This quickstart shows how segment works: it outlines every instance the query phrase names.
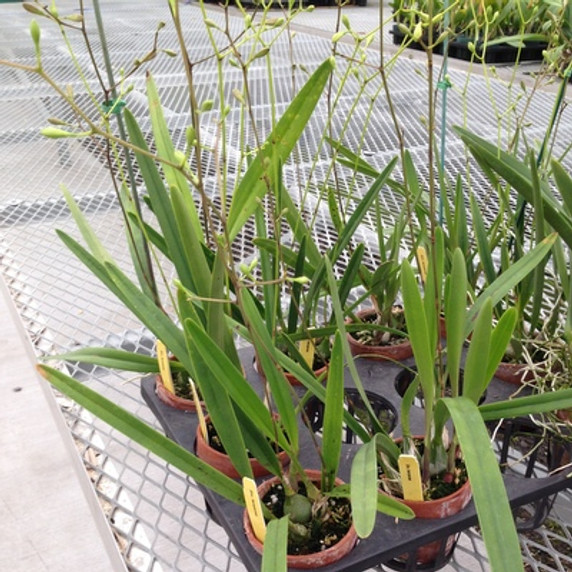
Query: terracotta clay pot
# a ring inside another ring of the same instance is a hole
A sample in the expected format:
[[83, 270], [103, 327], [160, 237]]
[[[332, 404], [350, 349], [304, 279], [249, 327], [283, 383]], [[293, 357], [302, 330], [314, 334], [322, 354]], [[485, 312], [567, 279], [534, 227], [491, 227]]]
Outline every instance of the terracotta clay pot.
[[[307, 569], [313, 569], [332, 564], [337, 562], [350, 553], [357, 541], [357, 536], [353, 523], [347, 534], [336, 544], [320, 552], [304, 555], [287, 555], [287, 564], [288, 568]], [[243, 522], [245, 533], [249, 541], [255, 550], [261, 555], [263, 551], [263, 544], [258, 540], [254, 534], [247, 512], [244, 510]], [[263, 498], [264, 496], [273, 485], [279, 482], [279, 478], [275, 477], [262, 483], [258, 488], [259, 497]], [[319, 484], [321, 480], [321, 472], [316, 470], [305, 470], [306, 474], [314, 483]], [[342, 485], [344, 482], [337, 478], [335, 482], [336, 485]]]
[[516, 385], [522, 385], [523, 381], [530, 381], [535, 377], [531, 370], [525, 371], [527, 366], [517, 363], [501, 362], [497, 368], [494, 375], [503, 381]]
[[156, 388], [155, 390], [158, 397], [162, 402], [176, 409], [191, 412], [196, 412], [196, 408], [194, 400], [180, 397], [171, 393], [165, 386], [161, 375], [156, 375]]
[[[399, 498], [398, 500], [413, 510], [416, 518], [427, 519], [440, 519], [455, 515], [465, 508], [469, 503], [472, 497], [470, 484], [468, 480], [456, 491], [452, 494], [439, 499], [424, 501], [412, 501]], [[445, 539], [441, 539], [424, 545], [416, 549], [415, 560], [417, 566], [427, 566], [436, 562], [440, 556], [447, 562], [454, 548], [457, 535], [451, 535]], [[409, 554], [405, 554], [395, 559], [399, 562], [409, 563]], [[414, 436], [414, 439], [424, 440], [422, 436]], [[400, 443], [401, 439], [396, 439], [396, 443]], [[382, 491], [383, 494], [388, 494]]]
[[[209, 445], [205, 440], [199, 425], [196, 432], [195, 450], [195, 454], [204, 461], [229, 477], [235, 479], [241, 478], [231, 462], [229, 456], [216, 450]], [[251, 457], [250, 464], [255, 478], [266, 476], [271, 473], [257, 460]], [[279, 462], [283, 467], [289, 464], [289, 458], [285, 451], [281, 451], [278, 455]], [[208, 415], [204, 420], [209, 421]]]
[[[457, 514], [470, 502], [472, 495], [469, 480], [454, 493], [446, 497], [439, 499], [427, 501], [408, 501], [400, 499], [406, 505], [412, 509], [415, 514], [416, 518], [430, 519], [435, 518], [445, 518]], [[445, 561], [448, 558], [455, 546], [456, 535], [450, 535], [445, 541], [445, 546], [443, 551], [442, 546], [443, 540], [438, 540], [419, 547], [416, 551], [415, 557], [417, 565], [425, 565], [433, 563], [438, 559], [440, 553], [444, 554]], [[407, 559], [408, 555], [405, 555], [399, 559]]]
[[[403, 342], [395, 344], [374, 346], [361, 343], [348, 332], [348, 342], [353, 356], [360, 356], [369, 359], [374, 359], [384, 361], [402, 361], [412, 356], [413, 354], [412, 348], [409, 340], [405, 338]], [[356, 316], [362, 321], [376, 314], [374, 308], [357, 312]], [[350, 320], [346, 323], [352, 323]]]
[[[284, 370], [284, 376], [292, 386], [302, 386], [303, 384], [292, 374]], [[256, 372], [265, 380], [265, 377], [261, 367], [259, 367], [258, 357], [255, 357], [253, 365]], [[314, 375], [318, 377], [328, 370], [329, 365], [327, 364], [320, 368], [313, 371]], [[327, 378], [327, 374], [324, 378], [324, 382]]]

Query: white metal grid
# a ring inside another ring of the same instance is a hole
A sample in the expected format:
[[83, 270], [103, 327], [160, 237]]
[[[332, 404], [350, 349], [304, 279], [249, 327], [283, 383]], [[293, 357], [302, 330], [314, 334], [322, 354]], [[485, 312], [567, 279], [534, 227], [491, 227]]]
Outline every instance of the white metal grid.
[[[40, 81], [26, 74], [0, 67], [0, 178], [0, 268], [39, 356], [85, 345], [101, 344], [150, 352], [154, 342], [142, 328], [70, 254], [53, 233], [55, 228], [76, 233], [59, 192], [61, 182], [74, 193], [101, 239], [124, 267], [128, 267], [125, 250], [117, 241], [123, 225], [105, 164], [96, 147], [86, 142], [45, 140], [37, 133], [50, 116], [62, 116], [61, 103]], [[200, 493], [189, 479], [129, 442], [67, 400], [58, 398], [82, 457], [129, 566], [132, 570], [244, 570], [223, 530], [207, 518]], [[157, 21], [168, 20], [165, 1], [145, 1], [145, 10], [133, 2], [102, 2], [110, 51], [125, 66], [150, 47]], [[397, 113], [405, 129], [405, 139], [423, 177], [426, 155], [420, 119], [426, 99], [420, 78], [424, 67], [417, 60], [401, 59], [391, 72], [390, 82]], [[497, 131], [497, 117], [487, 103], [491, 91], [500, 108], [520, 98], [498, 81], [472, 78], [467, 87], [469, 107], [462, 107], [459, 92], [467, 77], [459, 72], [450, 72], [453, 84], [449, 100], [450, 124], [463, 122], [476, 131], [493, 137]], [[534, 538], [523, 538], [523, 556], [532, 570], [566, 570], [572, 567], [569, 555], [563, 554], [570, 543], [571, 495], [561, 494], [552, 518], [557, 525], [542, 528]], [[381, 170], [396, 151], [396, 141], [386, 105], [380, 99], [365, 134], [361, 133], [369, 107], [360, 100], [352, 115], [352, 128], [344, 133], [344, 142]], [[293, 188], [301, 180], [308, 185], [308, 205], [317, 204], [320, 184], [330, 176], [325, 145], [315, 166], [310, 165], [327, 117], [327, 109], [320, 106], [296, 152], [301, 168], [285, 167], [285, 179]], [[156, 421], [140, 398], [137, 376], [68, 364], [72, 373], [154, 426]], [[327, 36], [334, 32], [335, 11], [328, 8], [300, 15], [293, 60], [311, 69], [331, 53]], [[170, 59], [163, 58], [151, 64], [174, 134], [182, 138], [189, 122], [183, 76]], [[35, 53], [27, 32], [29, 18], [18, 5], [1, 5], [0, 10], [0, 57], [31, 64]], [[300, 68], [292, 72], [287, 38], [281, 38], [276, 46], [273, 70], [278, 114], [283, 110], [305, 77]], [[81, 98], [81, 84], [65, 57], [60, 35], [48, 26], [41, 27], [46, 66], [62, 84], [70, 84]], [[266, 71], [261, 61], [251, 68], [250, 85], [258, 128], [265, 134], [271, 126]], [[479, 536], [470, 530], [463, 537], [450, 569], [473, 571], [488, 569]], [[193, 58], [209, 54], [208, 40], [197, 24], [198, 6], [182, 6]], [[211, 60], [197, 69], [200, 99], [217, 99], [216, 73]], [[554, 98], [541, 93], [530, 111], [535, 137], [541, 137]], [[358, 31], [371, 31], [377, 12], [375, 0], [366, 8], [348, 7], [346, 11]], [[350, 78], [333, 125], [341, 131], [343, 114], [350, 110], [360, 85]], [[132, 109], [137, 116], [144, 114], [144, 81], [141, 73], [132, 79], [135, 89], [128, 98]], [[464, 149], [452, 140], [447, 154], [447, 169], [451, 176], [464, 168]], [[336, 237], [323, 208], [314, 226], [324, 249]], [[342, 170], [338, 174], [338, 185], [359, 194], [366, 181], [352, 178]], [[249, 229], [236, 245], [238, 259], [246, 260], [253, 254]], [[233, 110], [228, 120], [230, 149], [238, 148], [238, 115], [233, 120]], [[399, 198], [388, 192], [383, 197], [386, 217], [400, 209]], [[243, 87], [240, 74], [233, 67], [224, 71], [229, 87]], [[370, 220], [354, 239], [374, 245]], [[161, 45], [169, 47], [175, 43], [172, 29], [161, 34]], [[570, 129], [563, 129], [557, 147], [562, 150], [570, 143]], [[534, 558], [538, 551], [550, 552], [551, 564], [539, 563]], [[82, 43], [72, 40], [80, 61], [88, 61]], [[474, 174], [473, 186], [485, 193], [486, 181]], [[367, 94], [376, 93], [380, 87], [377, 79], [367, 85]], [[208, 15], [216, 21], [223, 22], [220, 10], [213, 8]], [[73, 11], [76, 2], [64, 0], [57, 5]], [[205, 125], [212, 125], [216, 112], [203, 116]], [[230, 18], [230, 28], [240, 29], [242, 22]], [[309, 26], [318, 29], [320, 34], [305, 34]], [[214, 193], [216, 177], [206, 178]], [[214, 174], [212, 165], [206, 164], [207, 173]], [[92, 39], [98, 54], [99, 41]], [[251, 130], [246, 135], [253, 145]], [[374, 50], [367, 57], [375, 61]], [[386, 29], [385, 42], [391, 41]]]

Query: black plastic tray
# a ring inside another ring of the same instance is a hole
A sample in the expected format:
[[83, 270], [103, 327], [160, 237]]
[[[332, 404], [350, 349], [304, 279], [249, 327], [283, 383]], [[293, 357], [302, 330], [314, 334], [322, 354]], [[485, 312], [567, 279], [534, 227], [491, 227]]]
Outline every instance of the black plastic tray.
[[[487, 47], [484, 60], [488, 64], [494, 64], [513, 63], [517, 61], [521, 62], [528, 61], [543, 61], [543, 52], [547, 47], [547, 43], [536, 41], [534, 42], [525, 42], [523, 47], [520, 50], [513, 46], [505, 43], [492, 45]], [[469, 38], [458, 38], [448, 42], [448, 56], [452, 58], [459, 59], [465, 61], [471, 61], [473, 55], [468, 48]], [[393, 43], [396, 45], [401, 45], [406, 35], [394, 24], [391, 32], [393, 36]], [[418, 42], [410, 42], [407, 47], [416, 50], [423, 50], [423, 47]], [[441, 43], [434, 47], [433, 53], [443, 56], [443, 44]], [[476, 46], [477, 54], [482, 55], [482, 51], [483, 43], [481, 42]]]
[[[416, 520], [395, 522], [393, 518], [378, 513], [375, 531], [368, 539], [360, 541], [353, 551], [339, 563], [321, 568], [324, 572], [343, 571], [360, 571], [376, 565], [385, 563], [426, 543], [441, 539], [477, 524], [477, 518], [472, 501], [459, 515], [440, 520]], [[214, 519], [225, 528], [245, 566], [252, 572], [260, 570], [261, 558], [251, 547], [243, 532], [243, 508], [224, 499], [201, 486], [208, 507]], [[193, 452], [197, 421], [196, 414], [178, 411], [160, 402], [154, 392], [155, 382], [153, 376], [142, 380], [142, 395], [169, 437], [188, 450]], [[513, 508], [544, 499], [570, 486], [571, 482], [564, 473], [542, 478], [526, 478], [513, 474], [505, 474], [504, 478], [509, 499]], [[401, 398], [395, 389], [395, 379], [401, 369], [398, 365], [357, 358], [355, 363], [365, 388], [386, 397], [399, 412]], [[308, 432], [305, 428], [300, 434], [303, 453], [301, 461], [308, 468], [319, 468], [319, 460], [313, 448]], [[516, 387], [494, 379], [488, 389], [485, 402], [504, 400], [515, 391]], [[248, 348], [240, 353], [247, 378], [258, 392], [262, 392], [262, 381], [252, 366], [254, 352]], [[340, 478], [349, 479], [350, 463], [359, 445], [344, 444], [340, 472]], [[413, 406], [411, 416], [412, 432], [421, 434], [423, 430], [423, 410]], [[346, 371], [346, 387], [354, 387], [351, 378]], [[304, 388], [296, 388], [301, 396]], [[399, 424], [394, 434], [399, 435]], [[412, 365], [412, 359], [407, 364]]]

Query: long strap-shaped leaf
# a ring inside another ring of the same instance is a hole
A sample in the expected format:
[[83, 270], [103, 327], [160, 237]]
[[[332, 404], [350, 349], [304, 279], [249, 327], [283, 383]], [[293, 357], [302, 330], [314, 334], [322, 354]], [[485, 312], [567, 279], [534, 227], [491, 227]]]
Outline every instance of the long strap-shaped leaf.
[[[176, 268], [179, 278], [187, 288], [194, 289], [194, 284], [190, 268], [186, 261], [183, 242], [177, 232], [177, 224], [171, 201], [163, 180], [155, 162], [149, 157], [141, 153], [135, 152], [138, 164], [144, 181], [153, 211], [159, 224], [169, 256]], [[143, 134], [133, 115], [126, 109], [124, 113], [125, 121], [131, 142], [137, 147], [145, 150], [149, 150]]]
[[87, 410], [131, 439], [185, 473], [201, 484], [235, 503], [244, 505], [242, 489], [238, 483], [227, 477], [137, 418], [127, 411], [79, 382], [55, 369], [40, 365], [38, 369], [39, 373], [60, 391], [75, 401]]
[[565, 389], [557, 391], [522, 397], [515, 399], [491, 403], [479, 406], [479, 409], [484, 420], [487, 421], [524, 416], [548, 412], [563, 409], [567, 409], [572, 407], [572, 389]]
[[[416, 360], [418, 373], [424, 396], [426, 411], [432, 411], [434, 394], [435, 374], [435, 357], [431, 342], [431, 338], [421, 295], [411, 266], [407, 260], [402, 263], [401, 282], [405, 316], [410, 340]], [[426, 433], [430, 434], [430, 415], [426, 414]]]
[[520, 546], [503, 480], [495, 453], [492, 448], [488, 432], [477, 407], [472, 401], [464, 397], [442, 399], [439, 405], [444, 404], [451, 414], [466, 465], [478, 517], [490, 564], [493, 572], [505, 572], [509, 570], [516, 572], [523, 570]]
[[[159, 373], [158, 358], [142, 354], [106, 347], [89, 347], [65, 353], [46, 356], [44, 360], [64, 360], [70, 362], [76, 362], [97, 365], [111, 369], [115, 369], [134, 372], [151, 373]], [[177, 362], [170, 362], [171, 369], [177, 371], [184, 371], [184, 368]]]
[[[174, 146], [166, 123], [157, 88], [151, 74], [149, 72], [146, 83], [148, 102], [154, 139], [160, 157], [165, 159], [172, 163], [176, 163], [177, 159]], [[199, 240], [203, 239], [200, 221], [196, 208], [193, 201], [188, 182], [182, 172], [169, 164], [163, 164], [162, 168], [169, 188], [176, 188], [186, 195], [186, 207], [192, 220], [193, 226]]]
[[490, 296], [493, 306], [497, 304], [504, 296], [536, 267], [550, 251], [558, 236], [555, 232], [548, 236], [539, 244], [538, 244], [504, 272], [491, 284], [482, 292], [467, 314], [467, 320], [465, 328], [465, 334], [468, 335], [472, 329], [474, 319], [480, 310], [486, 299]]
[[186, 320], [185, 327], [189, 334], [189, 344], [197, 353], [208, 357], [206, 363], [214, 375], [218, 378], [219, 382], [237, 405], [247, 414], [268, 439], [276, 440], [282, 448], [289, 449], [288, 442], [281, 432], [277, 430], [272, 420], [270, 413], [251, 385], [245, 380], [242, 374], [218, 347], [199, 325], [191, 320]]
[[152, 300], [145, 296], [129, 278], [112, 262], [103, 264], [95, 257], [67, 234], [57, 230], [58, 235], [66, 245], [113, 294], [138, 318], [159, 339], [163, 341], [166, 345], [184, 364], [188, 370], [192, 372], [192, 365], [188, 361], [188, 355], [183, 333], [162, 310], [155, 305]]
[[280, 519], [269, 521], [266, 534], [264, 541], [264, 547], [261, 568], [261, 572], [287, 572], [287, 551], [288, 529], [288, 517], [285, 516]]
[[[377, 441], [382, 439], [381, 434], [375, 434], [371, 440], [360, 447], [352, 462], [351, 471], [351, 490], [350, 494], [353, 520], [357, 535], [361, 538], [367, 538], [374, 530], [377, 511], [405, 520], [414, 519], [414, 514], [412, 510], [398, 500], [378, 492]], [[377, 502], [372, 501], [377, 497]]]
[[248, 168], [234, 193], [228, 217], [228, 233], [230, 241], [234, 239], [250, 216], [255, 212], [260, 200], [276, 183], [275, 179], [276, 173], [274, 167], [276, 159], [280, 163], [284, 163], [290, 154], [308, 122], [316, 106], [334, 66], [334, 58], [330, 58], [321, 64], [298, 93], [276, 125], [259, 151], [256, 157]]
[[[504, 179], [530, 203], [534, 203], [532, 184], [532, 176], [529, 168], [513, 156], [501, 150], [489, 142], [460, 127], [454, 127], [456, 131], [480, 164], [493, 170]], [[542, 195], [544, 212], [546, 219], [568, 245], [572, 247], [572, 219], [563, 211], [561, 206], [551, 193], [547, 185], [542, 185], [541, 189]]]
[[338, 469], [342, 444], [344, 401], [344, 382], [343, 349], [339, 332], [336, 332], [331, 357], [326, 390], [326, 398], [324, 410], [322, 450], [323, 465], [322, 472], [322, 491], [329, 491], [333, 488]]

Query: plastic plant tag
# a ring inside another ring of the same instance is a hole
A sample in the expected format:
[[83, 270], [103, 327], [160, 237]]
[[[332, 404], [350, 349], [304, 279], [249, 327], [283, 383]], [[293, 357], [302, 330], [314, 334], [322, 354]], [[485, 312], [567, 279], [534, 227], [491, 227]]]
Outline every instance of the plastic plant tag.
[[189, 378], [189, 383], [191, 387], [194, 402], [196, 409], [200, 429], [204, 439], [208, 444], [208, 433], [205, 418], [199, 398], [196, 386], [193, 380]]
[[166, 346], [159, 340], [157, 340], [156, 345], [157, 356], [159, 365], [159, 371], [164, 384], [166, 388], [171, 394], [175, 395], [175, 390], [172, 378], [169, 360]]
[[427, 275], [428, 267], [428, 259], [426, 251], [422, 245], [417, 248], [417, 256], [422, 282], [425, 283]]
[[417, 458], [413, 455], [407, 455], [403, 454], [399, 456], [398, 462], [398, 466], [402, 482], [403, 494], [404, 500], [418, 501], [422, 501], [423, 497], [421, 477], [419, 464]]
[[263, 544], [266, 534], [266, 524], [262, 512], [262, 505], [258, 493], [256, 484], [254, 480], [244, 476], [242, 480], [244, 498], [247, 511], [252, 527], [254, 533], [257, 539]]
[[315, 348], [314, 343], [312, 339], [306, 339], [299, 342], [299, 350], [305, 361], [308, 366], [312, 368], [314, 360]]

